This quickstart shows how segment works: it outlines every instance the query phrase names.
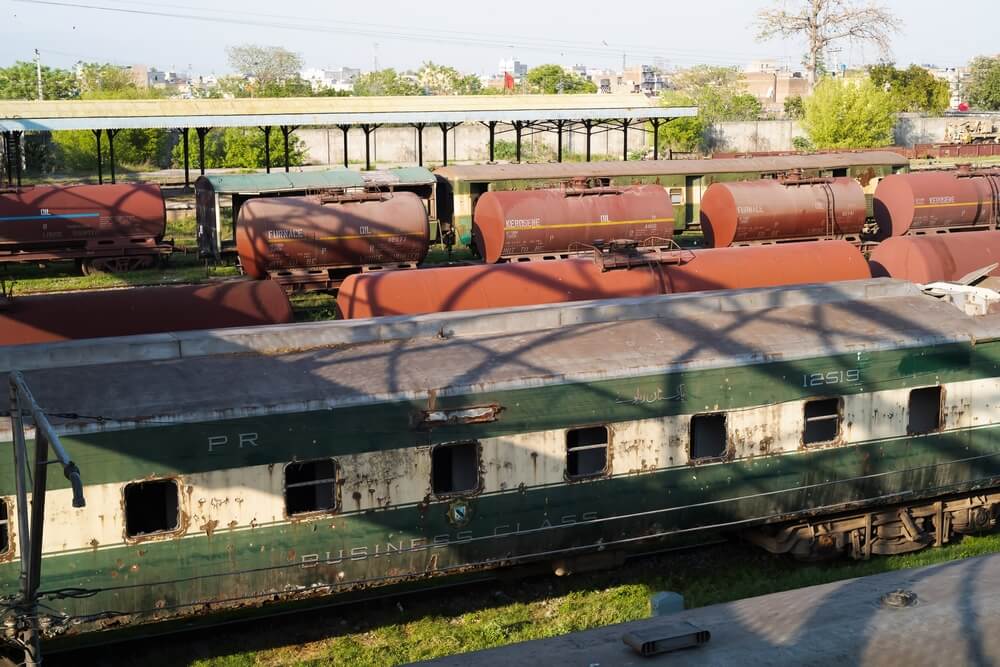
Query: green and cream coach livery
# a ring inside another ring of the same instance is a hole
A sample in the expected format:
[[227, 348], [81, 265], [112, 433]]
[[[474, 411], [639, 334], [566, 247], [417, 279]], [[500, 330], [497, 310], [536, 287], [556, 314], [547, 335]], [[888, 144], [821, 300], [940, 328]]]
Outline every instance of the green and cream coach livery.
[[[40, 550], [37, 623], [43, 638], [55, 645], [186, 627], [191, 624], [490, 576], [499, 569], [533, 562], [562, 573], [620, 562], [627, 555], [724, 534], [742, 534], [771, 550], [808, 558], [844, 554], [856, 558], [914, 550], [995, 525], [999, 475], [1000, 314], [991, 314], [1000, 295], [974, 287], [935, 297], [914, 285], [885, 279], [827, 285], [684, 295], [459, 313], [64, 343], [0, 352], [0, 368], [17, 367], [82, 476], [86, 506], [74, 508], [68, 480], [49, 475]], [[30, 622], [17, 607], [22, 560], [15, 519], [20, 511], [13, 462], [3, 461], [2, 581], [7, 628]]]

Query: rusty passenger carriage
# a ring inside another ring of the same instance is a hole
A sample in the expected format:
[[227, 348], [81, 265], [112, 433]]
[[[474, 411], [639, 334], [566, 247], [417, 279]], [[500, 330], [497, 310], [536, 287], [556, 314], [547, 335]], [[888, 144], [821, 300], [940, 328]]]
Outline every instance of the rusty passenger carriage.
[[47, 345], [0, 351], [0, 367], [21, 369], [28, 440], [24, 448], [17, 423], [1, 432], [23, 463], [29, 459], [33, 431], [62, 442], [69, 479], [34, 473], [36, 521], [29, 521], [28, 485], [11, 460], [0, 462], [0, 570], [6, 646], [16, 653], [39, 637], [52, 648], [173, 630], [240, 617], [493, 576], [504, 567], [537, 565], [563, 573], [618, 563], [631, 554], [736, 532], [772, 551], [812, 558], [843, 553], [855, 558], [912, 551], [995, 526], [1000, 497], [1000, 421], [993, 406], [1000, 400], [1000, 294], [967, 287], [942, 300], [909, 283], [883, 279], [816, 285], [379, 319]]

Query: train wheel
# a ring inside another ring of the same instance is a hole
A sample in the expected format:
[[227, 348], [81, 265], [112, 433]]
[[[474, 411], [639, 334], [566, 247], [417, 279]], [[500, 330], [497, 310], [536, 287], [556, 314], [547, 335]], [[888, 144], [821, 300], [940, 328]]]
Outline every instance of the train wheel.
[[91, 275], [109, 273], [118, 273], [153, 268], [156, 264], [156, 257], [152, 255], [136, 255], [119, 257], [95, 258], [82, 262], [81, 267], [84, 275]]

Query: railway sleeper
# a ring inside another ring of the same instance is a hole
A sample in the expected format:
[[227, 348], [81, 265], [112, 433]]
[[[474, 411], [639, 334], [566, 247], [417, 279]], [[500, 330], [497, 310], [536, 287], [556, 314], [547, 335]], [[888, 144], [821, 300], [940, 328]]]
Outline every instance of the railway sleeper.
[[916, 551], [929, 546], [940, 546], [949, 542], [954, 535], [983, 533], [996, 528], [1000, 511], [1000, 491], [977, 493], [918, 504], [895, 505], [872, 512], [847, 514], [810, 521], [759, 527], [742, 533], [745, 539], [775, 554], [789, 554], [801, 560], [821, 560], [845, 554], [860, 561], [874, 555], [894, 555]]

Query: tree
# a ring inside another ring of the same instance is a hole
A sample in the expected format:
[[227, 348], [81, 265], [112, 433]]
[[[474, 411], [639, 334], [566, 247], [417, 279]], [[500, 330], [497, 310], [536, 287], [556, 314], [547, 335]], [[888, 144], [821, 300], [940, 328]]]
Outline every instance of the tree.
[[860, 5], [858, 0], [793, 0], [792, 4], [798, 6], [798, 10], [790, 11], [780, 5], [757, 12], [758, 41], [766, 41], [779, 37], [805, 38], [808, 45], [806, 68], [811, 88], [816, 84], [818, 65], [825, 50], [833, 43], [844, 39], [875, 44], [884, 55], [888, 53], [891, 33], [898, 32], [902, 24], [888, 9], [876, 4]]
[[[18, 61], [14, 65], [4, 68], [0, 68], [0, 99], [17, 99], [32, 100], [37, 99], [37, 75], [35, 63]], [[41, 67], [43, 94], [44, 99], [71, 99], [79, 96], [79, 87], [74, 73], [68, 70], [46, 67]]]
[[681, 152], [693, 152], [702, 145], [705, 128], [704, 122], [699, 117], [682, 117], [673, 119], [662, 125], [660, 129], [661, 140], [672, 149]]
[[270, 91], [270, 96], [283, 96], [272, 94], [286, 89], [300, 80], [299, 73], [302, 67], [302, 60], [299, 55], [281, 47], [247, 44], [228, 48], [226, 52], [230, 64], [244, 79], [248, 80], [248, 88], [251, 96]]
[[[169, 136], [167, 131], [152, 129], [124, 129], [116, 133], [114, 142], [116, 167], [161, 168], [169, 166]], [[80, 131], [54, 131], [51, 136], [51, 169], [57, 172], [93, 172], [96, 166], [96, 140], [93, 132], [86, 130]], [[106, 169], [110, 159], [110, 148], [105, 136], [102, 141], [102, 159]]]
[[869, 67], [869, 75], [874, 85], [890, 93], [899, 112], [925, 112], [940, 114], [948, 108], [950, 100], [950, 88], [947, 82], [937, 78], [924, 68], [914, 65], [904, 70], [899, 70], [890, 62]]
[[417, 71], [417, 81], [426, 94], [437, 95], [461, 95], [478, 94], [482, 88], [479, 78], [474, 75], [464, 75], [454, 68], [449, 66], [437, 65], [432, 62], [428, 61]]
[[972, 60], [970, 67], [970, 74], [968, 82], [965, 86], [965, 93], [970, 104], [977, 108], [988, 110], [1000, 110], [1000, 56], [994, 57], [980, 56]]
[[[204, 164], [206, 168], [262, 168], [266, 166], [264, 142], [264, 133], [258, 128], [237, 128], [233, 127], [208, 133], [205, 138], [205, 159]], [[284, 167], [283, 138], [281, 132], [273, 131], [270, 136], [271, 167]], [[289, 137], [289, 167], [304, 164], [305, 154], [305, 144], [292, 133]], [[179, 143], [173, 147], [172, 158], [173, 167], [183, 166], [183, 144]], [[190, 159], [192, 164], [201, 165], [197, 144], [192, 143]]]
[[895, 103], [889, 93], [877, 87], [868, 79], [858, 82], [827, 78], [818, 83], [812, 95], [805, 100], [805, 114], [803, 125], [815, 147], [820, 149], [833, 148], [868, 148], [890, 145], [893, 140], [893, 129], [895, 118]]
[[796, 95], [787, 97], [784, 102], [784, 110], [785, 114], [789, 119], [798, 120], [802, 119], [805, 113], [804, 104], [804, 99], [800, 96]]
[[356, 77], [353, 88], [354, 94], [361, 96], [394, 96], [417, 95], [421, 94], [420, 85], [409, 77], [400, 74], [390, 68], [371, 72], [367, 72]]
[[762, 112], [762, 104], [746, 90], [744, 75], [732, 68], [700, 65], [676, 74], [672, 80], [675, 90], [665, 92], [662, 98], [662, 104], [669, 106], [693, 105], [699, 108], [699, 117], [707, 124], [722, 121], [735, 121], [756, 120]]
[[577, 74], [565, 71], [561, 66], [554, 64], [544, 64], [527, 71], [526, 81], [529, 92], [547, 94], [566, 94], [597, 93], [597, 87], [593, 82]]

